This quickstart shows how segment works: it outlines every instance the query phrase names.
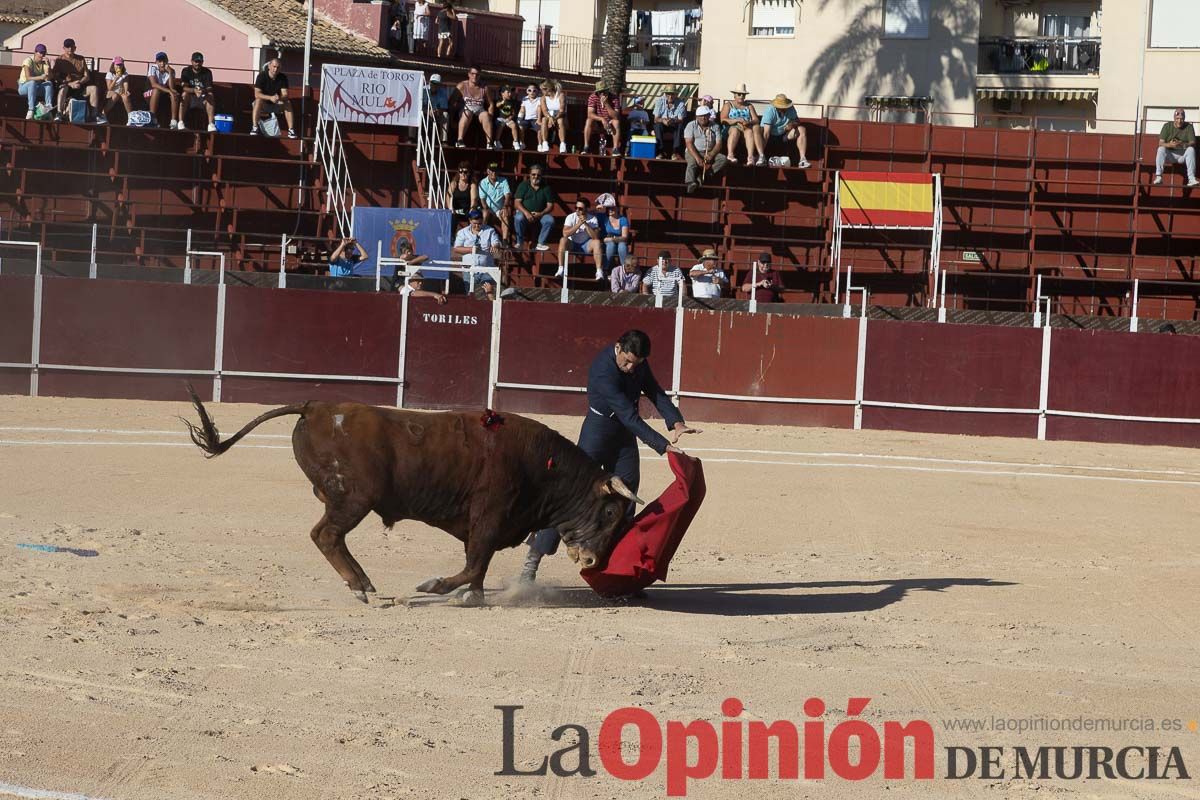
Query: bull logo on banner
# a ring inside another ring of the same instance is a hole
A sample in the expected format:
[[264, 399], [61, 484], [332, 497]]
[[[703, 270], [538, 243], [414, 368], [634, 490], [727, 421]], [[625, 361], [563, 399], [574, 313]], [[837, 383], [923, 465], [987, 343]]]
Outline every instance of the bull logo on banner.
[[422, 102], [423, 75], [420, 71], [333, 65], [323, 65], [322, 114], [342, 122], [412, 126], [419, 125]]

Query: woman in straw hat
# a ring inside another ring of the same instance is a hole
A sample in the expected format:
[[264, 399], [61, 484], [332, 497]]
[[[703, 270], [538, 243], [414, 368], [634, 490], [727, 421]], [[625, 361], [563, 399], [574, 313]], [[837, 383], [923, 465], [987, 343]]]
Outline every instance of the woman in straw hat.
[[764, 136], [764, 144], [795, 143], [798, 158], [797, 167], [806, 168], [811, 165], [806, 158], [806, 138], [805, 129], [799, 119], [793, 102], [783, 93], [777, 95], [761, 118], [761, 125]]
[[747, 156], [745, 164], [750, 165], [763, 165], [764, 159], [763, 133], [758, 115], [753, 105], [746, 101], [748, 90], [744, 82], [732, 90], [733, 99], [725, 101], [719, 118], [727, 131], [727, 158], [731, 164], [738, 164], [735, 149], [739, 142], [744, 140]]

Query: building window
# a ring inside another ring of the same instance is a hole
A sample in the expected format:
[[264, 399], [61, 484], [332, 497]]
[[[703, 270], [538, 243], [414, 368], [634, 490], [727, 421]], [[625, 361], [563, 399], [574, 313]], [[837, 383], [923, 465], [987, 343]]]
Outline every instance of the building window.
[[778, 36], [794, 36], [799, 8], [799, 0], [754, 0], [751, 9], [750, 26], [751, 36], [765, 37]]
[[1200, 48], [1200, 4], [1194, 0], [1153, 0], [1152, 9], [1150, 40], [1150, 48]]
[[552, 42], [557, 40], [559, 21], [560, 0], [520, 0], [518, 13], [524, 19], [522, 35], [523, 41], [535, 41], [538, 25], [547, 25], [552, 26], [551, 37]]
[[1054, 14], [1045, 14], [1041, 20], [1041, 36], [1046, 37], [1085, 38], [1090, 36], [1091, 17], [1085, 16]]
[[890, 38], [928, 39], [929, 35], [930, 0], [884, 0], [884, 36]]

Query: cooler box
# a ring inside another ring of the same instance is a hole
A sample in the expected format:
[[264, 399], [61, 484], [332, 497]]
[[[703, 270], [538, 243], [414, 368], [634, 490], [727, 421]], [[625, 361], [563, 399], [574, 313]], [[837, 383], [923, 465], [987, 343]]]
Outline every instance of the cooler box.
[[89, 120], [89, 106], [86, 99], [76, 98], [70, 99], [68, 112], [70, 121], [75, 124], [86, 124]]
[[234, 128], [232, 115], [222, 114], [217, 114], [214, 118], [214, 123], [218, 132], [225, 133], [231, 133]]
[[654, 136], [644, 135], [635, 135], [630, 138], [630, 149], [629, 156], [635, 158], [651, 159], [655, 158], [656, 152], [656, 140]]

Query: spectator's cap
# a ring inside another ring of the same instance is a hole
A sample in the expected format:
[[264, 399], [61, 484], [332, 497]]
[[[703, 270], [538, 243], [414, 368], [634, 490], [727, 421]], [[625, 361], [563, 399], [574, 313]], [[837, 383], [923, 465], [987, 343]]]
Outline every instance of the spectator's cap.
[[600, 80], [595, 85], [595, 92], [604, 92], [608, 90], [608, 85], [606, 81]]
[[711, 108], [706, 105], [700, 105], [696, 110], [696, 117], [705, 117], [709, 116], [713, 113]]
[[478, 209], [471, 209], [468, 214], [468, 219], [474, 220], [475, 219], [482, 219], [482, 212]]
[[73, 38], [68, 38], [64, 40], [63, 45], [64, 48], [76, 48], [76, 43]]
[[615, 197], [610, 193], [604, 193], [596, 198], [595, 205], [598, 208], [609, 208], [616, 207], [617, 203]]
[[117, 56], [113, 58], [112, 63], [114, 65], [119, 65], [124, 66], [124, 61], [121, 56]]
[[429, 78], [429, 83], [433, 84], [434, 83], [441, 83], [442, 81], [441, 75], [437, 73], [433, 73]]
[[703, 104], [711, 107], [713, 105], [714, 99], [712, 95], [707, 94], [700, 97]]
[[191, 55], [191, 61], [203, 63], [204, 57], [201, 52], [197, 51]]
[[167, 53], [160, 51], [155, 55], [155, 62], [161, 61], [165, 61], [169, 60]]
[[492, 162], [488, 163], [486, 169], [489, 171], [499, 171], [499, 162]]
[[731, 90], [731, 93], [737, 95], [745, 95], [749, 94], [747, 86], [744, 82]]
[[677, 87], [673, 86], [668, 86], [664, 88], [664, 95], [677, 96], [679, 93]]
[[640, 105], [644, 103], [645, 98], [639, 95], [632, 98], [632, 104], [636, 106], [636, 105]]
[[703, 251], [700, 257], [702, 261], [705, 260], [716, 260], [718, 256], [715, 250], [711, 248], [708, 248]]
[[35, 53], [46, 54], [47, 52], [47, 48], [45, 44], [40, 43], [35, 46], [34, 51]]
[[417, 270], [412, 272], [409, 276], [409, 281], [416, 280], [422, 280], [423, 276], [420, 270]]
[[771, 253], [766, 251], [759, 253], [758, 261], [763, 264], [769, 264], [771, 261]]
[[785, 110], [793, 106], [792, 102], [785, 94], [781, 93], [776, 95], [771, 104], [776, 108], [781, 110]]

